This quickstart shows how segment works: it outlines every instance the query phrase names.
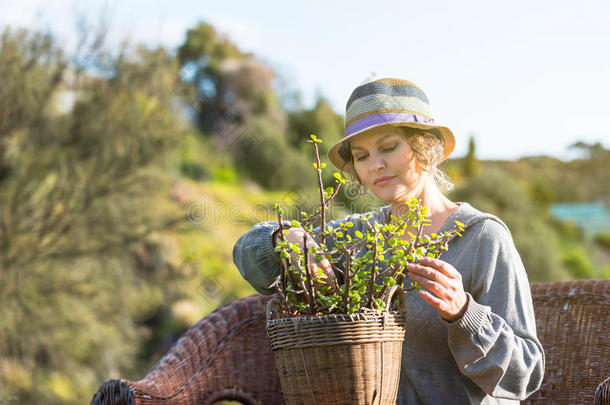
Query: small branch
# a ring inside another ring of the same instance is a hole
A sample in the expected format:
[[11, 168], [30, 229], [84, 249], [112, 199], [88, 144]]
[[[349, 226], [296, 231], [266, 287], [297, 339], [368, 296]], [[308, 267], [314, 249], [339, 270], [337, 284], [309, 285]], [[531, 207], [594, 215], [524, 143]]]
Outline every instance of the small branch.
[[320, 238], [321, 244], [325, 245], [326, 233], [325, 227], [326, 223], [326, 202], [324, 196], [324, 190], [322, 178], [320, 158], [317, 143], [313, 142], [316, 158], [319, 190], [320, 192], [320, 228]]
[[416, 234], [415, 240], [411, 243], [407, 252], [407, 256], [408, 255], [412, 253], [414, 248], [419, 247], [421, 246], [419, 242], [419, 240], [423, 231], [424, 222], [422, 221], [421, 221], [418, 227], [417, 236]]
[[[288, 280], [293, 288], [292, 290], [286, 289], [285, 295], [288, 297], [288, 293], [292, 292], [295, 296], [295, 301], [296, 299], [298, 303], [297, 295], [306, 295], [306, 289], [303, 283], [303, 280], [295, 277], [291, 269], [295, 268], [297, 266], [293, 266], [290, 257], [286, 259], [282, 259], [282, 263], [287, 267], [285, 269]], [[301, 286], [301, 290], [296, 290], [297, 286]]]
[[307, 276], [307, 286], [308, 292], [310, 299], [310, 308], [311, 314], [316, 314], [315, 296], [313, 286], [313, 279], [312, 281], [313, 276], [310, 272], [309, 267], [308, 253], [307, 240], [307, 235], [306, 232], [303, 236], [303, 247], [304, 257], [305, 273]]
[[345, 308], [345, 313], [348, 313], [349, 303], [350, 278], [351, 266], [351, 257], [352, 251], [348, 250], [346, 258], [346, 266], [344, 274], [344, 295], [343, 299]]
[[[285, 239], [283, 231], [284, 227], [283, 224], [281, 208], [280, 204], [278, 203], [278, 213], [279, 233], [279, 237], [280, 241], [285, 241]], [[282, 290], [283, 294], [285, 294], [286, 290], [286, 269], [282, 266], [280, 274], [280, 286]]]
[[343, 270], [342, 270], [337, 266], [331, 263], [331, 266], [333, 270], [344, 276], [345, 276], [345, 274]]
[[375, 239], [373, 247], [373, 261], [370, 275], [369, 288], [369, 292], [368, 307], [371, 308], [373, 307], [374, 297], [374, 290], [376, 274], [376, 270], [377, 252], [378, 244], [377, 233], [374, 233]]
[[[302, 226], [304, 227], [310, 223], [314, 220], [319, 216], [321, 212], [321, 208], [318, 208], [314, 214], [313, 214], [308, 218], [302, 221]], [[331, 202], [336, 196], [341, 186], [341, 183], [338, 183], [332, 195], [327, 199], [326, 199], [324, 203], [326, 207], [329, 207]]]

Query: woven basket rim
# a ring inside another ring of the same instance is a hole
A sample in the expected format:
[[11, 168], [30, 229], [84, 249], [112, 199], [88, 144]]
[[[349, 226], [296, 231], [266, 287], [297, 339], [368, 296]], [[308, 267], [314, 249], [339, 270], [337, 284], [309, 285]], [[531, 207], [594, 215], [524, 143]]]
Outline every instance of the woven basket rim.
[[267, 320], [267, 325], [270, 325], [282, 323], [292, 323], [296, 322], [308, 324], [319, 323], [317, 324], [345, 322], [368, 321], [388, 320], [388, 318], [393, 318], [406, 316], [406, 311], [399, 310], [401, 311], [385, 311], [378, 313], [359, 312], [354, 314], [333, 314], [309, 316], [298, 315], [298, 316], [276, 318]]
[[[316, 322], [327, 320], [337, 320], [337, 318], [350, 322], [357, 320], [368, 320], [372, 317], [376, 319], [382, 318], [386, 320], [389, 314], [403, 314], [406, 318], [406, 311], [407, 313], [405, 294], [401, 287], [397, 285], [393, 285], [387, 293], [385, 300], [386, 307], [380, 312], [374, 309], [361, 308], [361, 312], [350, 314], [338, 313], [340, 314], [314, 315], [308, 315], [286, 316], [286, 311], [283, 311], [281, 318], [272, 318], [273, 307], [281, 308], [280, 300], [276, 297], [269, 300], [266, 306], [266, 311], [267, 326], [274, 321], [298, 319], [303, 320], [313, 320]], [[389, 310], [394, 299], [398, 299], [400, 305], [398, 310]], [[354, 319], [355, 316], [359, 319]]]

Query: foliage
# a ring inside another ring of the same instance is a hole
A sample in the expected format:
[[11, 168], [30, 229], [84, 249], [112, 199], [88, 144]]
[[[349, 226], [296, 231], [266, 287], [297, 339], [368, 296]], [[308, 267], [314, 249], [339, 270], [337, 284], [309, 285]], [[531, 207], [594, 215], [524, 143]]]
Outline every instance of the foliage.
[[304, 146], [307, 139], [307, 134], [316, 134], [322, 139], [327, 141], [319, 145], [319, 149], [321, 157], [325, 158], [330, 147], [342, 138], [344, 127], [343, 118], [333, 110], [329, 103], [326, 99], [319, 97], [316, 102], [315, 106], [311, 109], [299, 109], [288, 114], [289, 130], [288, 139], [292, 147], [304, 153], [308, 153]]
[[227, 39], [219, 35], [211, 25], [200, 22], [197, 26], [187, 31], [185, 41], [178, 50], [178, 57], [182, 70], [182, 75], [186, 81], [193, 84], [187, 91], [197, 115], [197, 120], [202, 131], [209, 132], [221, 124], [220, 120], [227, 116], [231, 108], [232, 97], [225, 89], [226, 85], [222, 72], [222, 65], [226, 60], [241, 59], [245, 56], [241, 53], [237, 47]]
[[600, 143], [590, 144], [583, 142], [576, 142], [571, 148], [582, 151], [584, 156], [580, 159], [576, 159], [568, 163], [574, 172], [578, 173], [579, 181], [585, 183], [583, 188], [588, 195], [589, 200], [593, 200], [597, 197], [606, 197], [610, 196], [610, 150], [604, 148]]
[[562, 263], [571, 273], [574, 277], [579, 279], [592, 278], [595, 274], [595, 269], [585, 249], [578, 245], [573, 245], [573, 244], [563, 248], [561, 251], [561, 259]]
[[[113, 55], [103, 49], [103, 33], [82, 31], [76, 53], [65, 50], [48, 34], [6, 29], [0, 35], [0, 402], [27, 404], [77, 404], [90, 397], [101, 382], [113, 375], [138, 380], [189, 325], [219, 305], [255, 292], [233, 267], [230, 255], [234, 241], [254, 223], [274, 219], [273, 202], [296, 203], [310, 211], [316, 208], [316, 181], [302, 175], [310, 166], [303, 147], [302, 134], [317, 133], [329, 142], [318, 144], [321, 154], [342, 135], [343, 121], [321, 97], [313, 107], [283, 111], [274, 88], [275, 72], [206, 25], [201, 23], [187, 33], [187, 38], [177, 55], [162, 48], [124, 47]], [[596, 245], [603, 263], [598, 263], [577, 228], [551, 221], [544, 208], [556, 201], [589, 201], [610, 196], [608, 151], [598, 144], [576, 144], [583, 156], [568, 162], [545, 156], [523, 158], [513, 162], [478, 162], [484, 176], [465, 178], [460, 158], [446, 162], [461, 186], [454, 196], [497, 214], [508, 223], [532, 281], [554, 280], [585, 276], [608, 276], [606, 238], [599, 235]], [[336, 193], [332, 214], [369, 210], [372, 200], [356, 196], [348, 182]], [[368, 307], [370, 280], [361, 276], [348, 290]], [[381, 245], [384, 230], [374, 226], [364, 236]], [[285, 215], [311, 230], [313, 223], [293, 211]], [[335, 184], [334, 174], [322, 172], [323, 184]], [[375, 256], [378, 264], [391, 257], [380, 248]], [[327, 238], [339, 240], [340, 227], [329, 231]], [[330, 297], [324, 295], [316, 300], [319, 310]], [[371, 262], [359, 264], [355, 261], [370, 275]]]
[[453, 192], [450, 197], [457, 201], [467, 201], [480, 210], [494, 214], [503, 220], [509, 228], [522, 259], [526, 270], [531, 281], [546, 281], [566, 279], [569, 274], [562, 268], [558, 247], [558, 242], [552, 228], [545, 219], [545, 213], [529, 201], [528, 196], [519, 183], [503, 170], [495, 168], [487, 168], [484, 175], [473, 179]]
[[596, 244], [608, 250], [610, 250], [610, 232], [605, 232], [607, 233], [600, 233], [596, 235], [595, 234], [594, 240]]
[[[81, 51], [68, 59], [50, 35], [5, 29], [0, 38], [0, 110], [3, 115], [0, 121], [0, 257], [0, 391], [17, 395], [22, 403], [78, 403], [90, 395], [90, 386], [121, 370], [128, 375], [137, 369], [138, 344], [144, 338], [142, 329], [134, 322], [146, 309], [140, 304], [154, 284], [153, 278], [142, 279], [133, 265], [131, 249], [156, 231], [167, 228], [182, 218], [169, 207], [149, 204], [169, 186], [162, 170], [166, 152], [172, 149], [183, 132], [182, 125], [170, 105], [178, 79], [178, 64], [164, 49], [124, 48], [116, 57], [106, 53], [95, 39], [83, 37]], [[23, 370], [15, 375], [6, 370]]]
[[[402, 285], [405, 275], [405, 264], [416, 262], [424, 256], [437, 257], [448, 248], [448, 241], [463, 230], [463, 225], [457, 221], [454, 230], [437, 234], [423, 235], [423, 227], [429, 224], [426, 207], [421, 206], [420, 201], [416, 199], [406, 202], [408, 209], [404, 218], [391, 215], [392, 223], [383, 225], [369, 223], [370, 215], [358, 218], [366, 224], [366, 232], [356, 231], [353, 238], [348, 231], [355, 225], [351, 221], [341, 222], [336, 228], [326, 224], [326, 211], [342, 184], [348, 183], [339, 173], [335, 171], [336, 186], [324, 188], [322, 174], [325, 165], [320, 162], [318, 144], [322, 142], [314, 134], [308, 142], [313, 144], [317, 161], [312, 164], [317, 171], [320, 196], [320, 207], [314, 214], [306, 214], [303, 223], [293, 220], [291, 225], [285, 226], [282, 219], [283, 210], [276, 204], [283, 237], [291, 227], [302, 228], [305, 232], [303, 243], [291, 243], [282, 238], [277, 244], [276, 249], [280, 254], [285, 268], [275, 286], [288, 314], [295, 315], [307, 314], [355, 313], [367, 310], [383, 311], [385, 295], [393, 285]], [[320, 268], [317, 274], [309, 274], [309, 255], [313, 253], [319, 262], [325, 256], [336, 271], [342, 274], [343, 284], [334, 289], [323, 281], [328, 278]], [[313, 221], [319, 218], [320, 246], [308, 246], [306, 235], [314, 232]], [[332, 250], [326, 243], [329, 238], [334, 242]], [[345, 264], [341, 270], [337, 267], [341, 261]], [[416, 234], [409, 232], [411, 228], [417, 229]], [[314, 290], [314, 285], [320, 285], [319, 291]], [[405, 231], [410, 238], [404, 238]], [[292, 251], [297, 255], [291, 256]]]
[[301, 175], [307, 168], [308, 164], [302, 155], [288, 145], [280, 130], [269, 120], [262, 118], [251, 119], [247, 129], [239, 135], [232, 151], [236, 167], [243, 173], [248, 173], [248, 177], [264, 187], [271, 190], [284, 189], [292, 187], [302, 188], [307, 186], [306, 179]]
[[478, 161], [475, 154], [476, 147], [475, 145], [474, 136], [471, 135], [469, 141], [469, 145], [467, 154], [463, 160], [464, 166], [463, 171], [465, 177], [469, 178], [476, 177], [480, 172], [479, 162]]
[[[228, 153], [242, 176], [255, 181], [267, 189], [298, 188], [307, 187], [300, 175], [307, 164], [305, 157], [291, 145], [288, 135], [291, 131], [288, 126], [286, 114], [281, 110], [278, 99], [272, 85], [275, 73], [251, 55], [240, 52], [234, 44], [220, 35], [208, 24], [200, 23], [195, 28], [188, 30], [186, 39], [179, 49], [178, 53], [187, 100], [196, 112], [198, 126], [202, 133], [214, 138], [214, 147], [221, 153]], [[192, 176], [203, 178], [210, 175], [196, 165], [190, 164], [183, 168]], [[277, 171], [278, 166], [285, 169]]]
[[528, 193], [533, 196], [534, 200], [546, 205], [557, 202], [587, 202], [601, 200], [607, 200], [610, 195], [610, 150], [606, 149], [599, 143], [589, 144], [582, 142], [577, 142], [571, 149], [582, 152], [580, 157], [567, 161], [548, 156], [538, 156], [524, 157], [514, 161], [480, 162], [484, 172], [487, 167], [500, 168], [513, 177], [528, 184]]

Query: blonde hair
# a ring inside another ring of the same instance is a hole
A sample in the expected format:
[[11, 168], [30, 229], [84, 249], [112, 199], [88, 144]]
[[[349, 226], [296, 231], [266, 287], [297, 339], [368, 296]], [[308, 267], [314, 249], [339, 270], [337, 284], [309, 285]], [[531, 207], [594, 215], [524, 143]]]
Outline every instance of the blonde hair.
[[[436, 186], [443, 192], [451, 191], [455, 186], [447, 175], [438, 165], [442, 160], [444, 153], [444, 141], [442, 136], [438, 130], [434, 129], [425, 130], [407, 127], [395, 127], [406, 139], [413, 151], [416, 159], [424, 171], [429, 173]], [[354, 180], [363, 185], [361, 180], [355, 171], [353, 154], [352, 156], [350, 141], [346, 140], [337, 151], [344, 163], [340, 170], [345, 172]]]

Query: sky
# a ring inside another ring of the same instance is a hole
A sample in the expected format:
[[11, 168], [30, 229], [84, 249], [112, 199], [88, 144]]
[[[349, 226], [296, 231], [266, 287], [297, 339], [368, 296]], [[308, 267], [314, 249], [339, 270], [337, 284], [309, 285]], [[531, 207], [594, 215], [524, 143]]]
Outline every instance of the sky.
[[139, 0], [0, 0], [0, 26], [50, 29], [66, 45], [74, 42], [76, 16], [83, 15], [94, 22], [105, 15], [112, 45], [129, 36], [132, 41], [175, 48], [184, 41], [186, 30], [201, 22], [209, 23], [239, 46], [242, 51], [253, 53], [277, 72], [277, 84], [301, 92], [305, 106], [312, 106], [318, 96], [327, 98], [337, 113], [343, 115], [346, 103], [353, 89], [364, 82], [385, 77], [397, 77], [413, 81], [427, 94], [437, 124], [448, 126], [456, 136], [455, 157], [466, 154], [469, 137], [474, 136], [479, 159], [509, 159], [543, 154], [568, 159], [576, 155], [567, 148], [576, 141], [599, 142], [610, 149], [610, 0], [580, 1], [549, 0], [498, 2], [475, 0], [450, 1], [317, 1], [300, 2], [280, 1], [225, 1], [221, 2], [182, 0], [163, 1]]

